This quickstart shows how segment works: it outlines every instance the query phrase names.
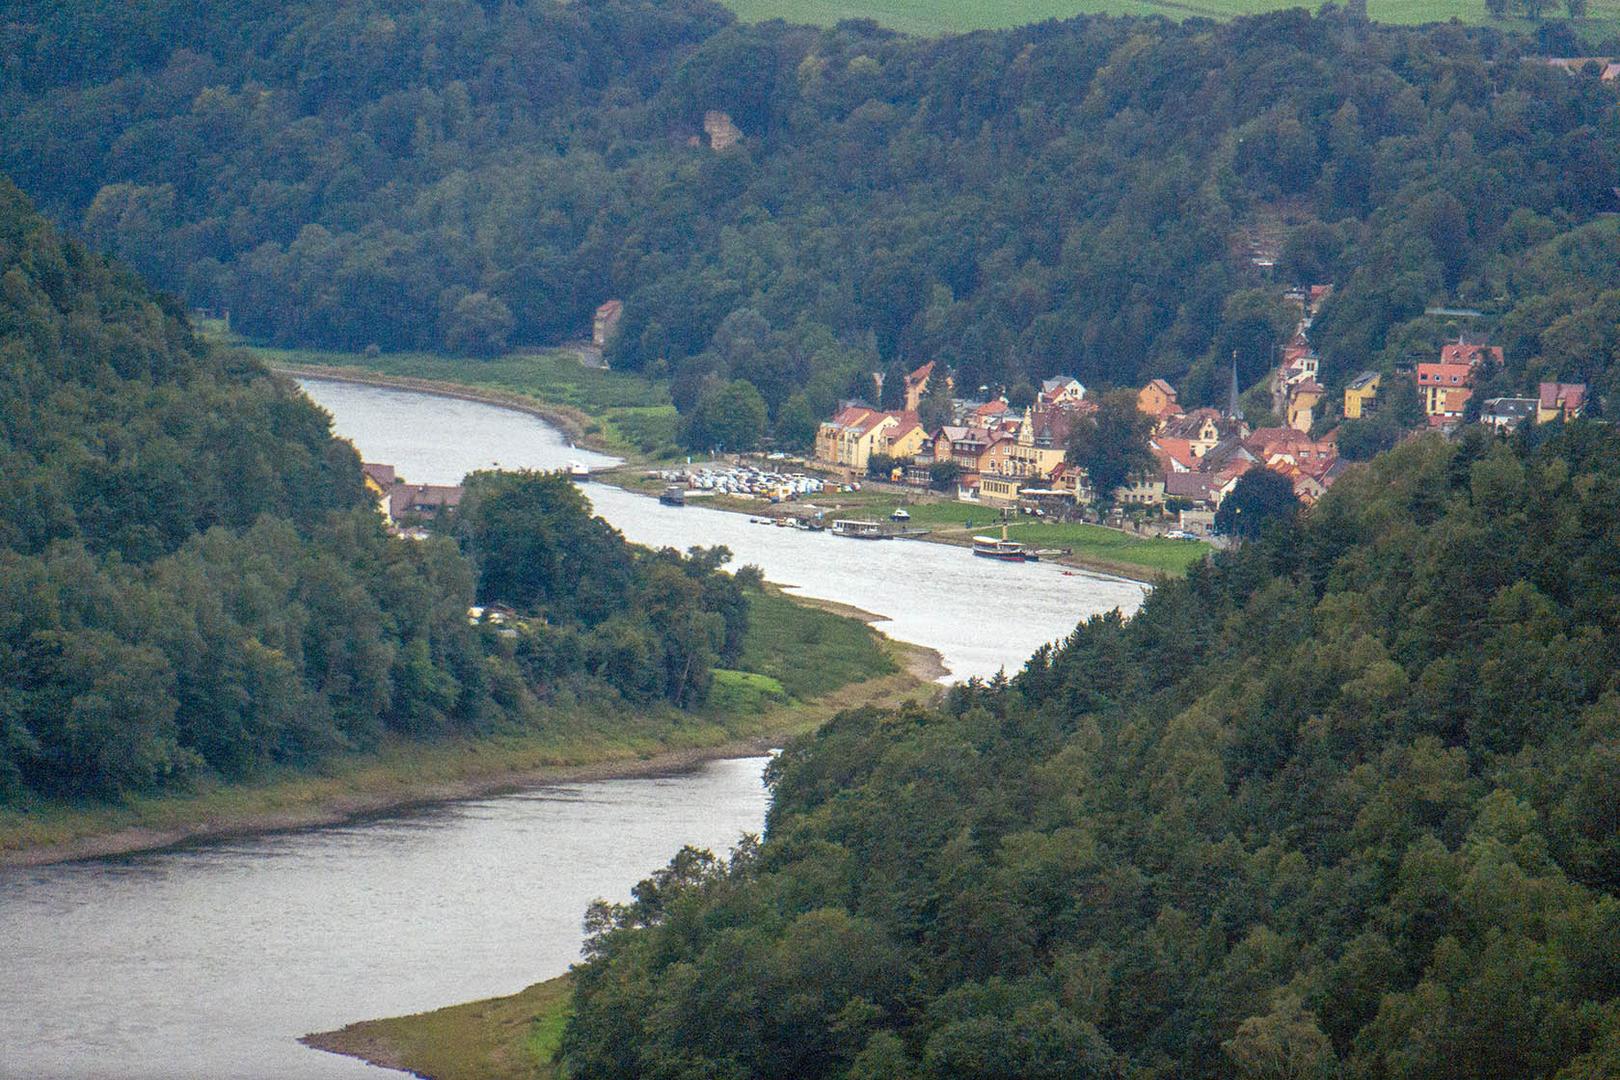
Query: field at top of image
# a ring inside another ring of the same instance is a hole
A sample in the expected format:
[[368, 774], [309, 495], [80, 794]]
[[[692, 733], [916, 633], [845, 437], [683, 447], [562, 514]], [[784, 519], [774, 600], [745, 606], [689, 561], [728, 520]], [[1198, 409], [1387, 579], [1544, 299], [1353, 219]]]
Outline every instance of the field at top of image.
[[[1286, 0], [724, 0], [745, 22], [780, 18], [786, 21], [830, 26], [844, 19], [870, 18], [887, 27], [914, 34], [932, 34], [1008, 27], [1084, 14], [1161, 15], [1171, 18], [1205, 17], [1223, 19], [1295, 7], [1314, 9], [1319, 5], [1291, 3]], [[1369, 16], [1375, 20], [1392, 23], [1417, 24], [1458, 19], [1469, 24], [1489, 21], [1483, 0], [1368, 0]], [[1620, 20], [1620, 0], [1592, 0], [1588, 17], [1579, 21], [1579, 32], [1585, 37], [1601, 36], [1614, 30]], [[1533, 30], [1534, 24], [1522, 19], [1494, 20], [1497, 27]], [[1563, 18], [1564, 8], [1557, 4], [1547, 11], [1551, 19]]]

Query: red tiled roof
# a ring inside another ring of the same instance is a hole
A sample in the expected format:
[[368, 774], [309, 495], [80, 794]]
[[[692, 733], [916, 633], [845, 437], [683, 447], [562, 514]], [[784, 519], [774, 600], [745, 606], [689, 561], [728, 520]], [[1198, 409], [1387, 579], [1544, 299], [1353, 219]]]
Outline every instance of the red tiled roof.
[[1555, 382], [1538, 384], [1538, 398], [1541, 409], [1563, 408], [1566, 412], [1577, 412], [1582, 409], [1587, 390], [1586, 384], [1582, 383], [1567, 384]]
[[1498, 365], [1503, 363], [1504, 356], [1503, 349], [1499, 346], [1476, 344], [1453, 343], [1443, 346], [1441, 352], [1441, 364], [1466, 364], [1472, 366], [1477, 366], [1488, 363]]
[[1416, 378], [1418, 386], [1447, 386], [1468, 385], [1472, 381], [1474, 369], [1471, 365], [1454, 363], [1419, 363], [1416, 368]]

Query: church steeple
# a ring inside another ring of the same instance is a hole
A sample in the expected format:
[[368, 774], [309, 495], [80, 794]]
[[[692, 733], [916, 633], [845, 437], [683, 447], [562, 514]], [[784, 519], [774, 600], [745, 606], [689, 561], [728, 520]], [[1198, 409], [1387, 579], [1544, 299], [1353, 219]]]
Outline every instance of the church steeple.
[[1243, 415], [1239, 397], [1239, 387], [1237, 367], [1237, 352], [1234, 348], [1232, 355], [1232, 362], [1230, 372], [1229, 400], [1226, 414], [1228, 418], [1236, 420], [1243, 420]]

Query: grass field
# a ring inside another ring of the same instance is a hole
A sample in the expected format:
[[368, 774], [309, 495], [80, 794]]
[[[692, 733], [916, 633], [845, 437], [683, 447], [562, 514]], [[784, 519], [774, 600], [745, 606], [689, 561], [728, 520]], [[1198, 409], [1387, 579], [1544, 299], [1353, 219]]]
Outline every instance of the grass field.
[[674, 457], [677, 414], [664, 385], [631, 374], [586, 367], [570, 352], [563, 350], [511, 354], [488, 360], [423, 353], [387, 353], [372, 357], [357, 353], [308, 349], [282, 349], [255, 346], [230, 337], [216, 320], [194, 319], [206, 336], [251, 352], [267, 363], [360, 369], [388, 376], [439, 381], [523, 395], [537, 402], [578, 413], [584, 434], [606, 451], [661, 459]]
[[[1318, 5], [1276, 0], [753, 0], [751, 0], [725, 0], [745, 22], [779, 18], [791, 22], [830, 26], [843, 19], [868, 18], [893, 29], [923, 35], [1006, 27], [1085, 14], [1161, 15], [1175, 20], [1198, 16], [1220, 19], [1303, 6], [1313, 9]], [[1471, 23], [1490, 22], [1483, 0], [1369, 0], [1369, 15], [1376, 21], [1407, 24], [1447, 21], [1454, 18]], [[1578, 22], [1582, 36], [1599, 37], [1612, 30], [1620, 16], [1620, 0], [1596, 0], [1590, 6], [1590, 15]], [[1494, 25], [1523, 29], [1533, 27], [1527, 20], [1495, 20]]]
[[366, 1059], [373, 1063], [440, 1080], [549, 1080], [556, 1075], [554, 1059], [570, 1009], [571, 979], [567, 975], [531, 986], [515, 995], [474, 1002], [409, 1016], [355, 1023], [338, 1031], [311, 1036], [304, 1040], [311, 1046]]
[[[1188, 567], [1204, 558], [1210, 550], [1206, 543], [1134, 536], [1115, 529], [1081, 523], [1056, 523], [1020, 517], [1009, 522], [1008, 538], [1039, 548], [1070, 548], [1080, 560], [1104, 568], [1114, 567], [1177, 576], [1184, 575]], [[953, 501], [907, 504], [911, 526], [966, 533], [975, 530], [999, 536], [1000, 513], [994, 508]], [[873, 506], [875, 511], [886, 517], [898, 503], [891, 498], [888, 502]]]

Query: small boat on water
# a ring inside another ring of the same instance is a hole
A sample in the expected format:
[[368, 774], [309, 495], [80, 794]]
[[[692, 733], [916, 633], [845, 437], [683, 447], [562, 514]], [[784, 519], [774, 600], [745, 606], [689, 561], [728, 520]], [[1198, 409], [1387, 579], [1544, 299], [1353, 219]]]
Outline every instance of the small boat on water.
[[664, 505], [681, 507], [686, 505], [686, 489], [678, 485], [670, 485], [659, 495], [658, 501]]
[[571, 479], [577, 482], [585, 482], [590, 480], [590, 472], [589, 467], [578, 461], [571, 461], [568, 465], [568, 472]]
[[839, 519], [832, 522], [832, 535], [867, 540], [884, 540], [892, 538], [880, 522], [846, 519]]
[[1021, 543], [1007, 538], [1007, 527], [1003, 524], [1000, 538], [980, 535], [973, 536], [973, 554], [982, 557], [1012, 562], [1038, 561], [1039, 557], [1038, 553]]

